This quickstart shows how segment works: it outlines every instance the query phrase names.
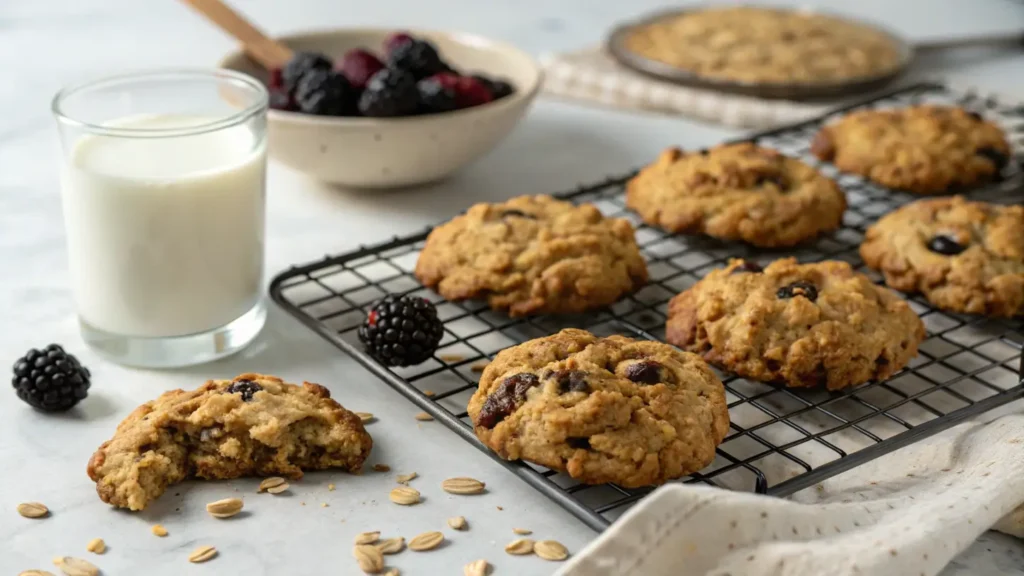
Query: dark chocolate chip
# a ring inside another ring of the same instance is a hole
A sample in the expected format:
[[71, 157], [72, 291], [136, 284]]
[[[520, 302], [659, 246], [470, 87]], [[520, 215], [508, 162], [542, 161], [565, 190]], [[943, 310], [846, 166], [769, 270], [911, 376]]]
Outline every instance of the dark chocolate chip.
[[763, 267], [756, 262], [744, 260], [742, 263], [731, 271], [730, 274], [735, 274], [745, 272], [754, 273], [758, 273], [763, 272]]
[[642, 384], [655, 384], [662, 381], [661, 372], [661, 364], [657, 362], [649, 360], [642, 360], [626, 367], [625, 374], [628, 379], [634, 382]]
[[881, 355], [877, 357], [875, 361], [876, 365], [880, 366], [884, 366], [889, 364], [891, 362], [883, 355]]
[[560, 394], [564, 394], [570, 392], [589, 392], [589, 386], [586, 380], [587, 372], [576, 370], [561, 370], [551, 374], [558, 384]]
[[949, 235], [936, 235], [928, 243], [928, 249], [936, 253], [950, 256], [959, 254], [968, 248]]
[[966, 111], [967, 114], [975, 120], [978, 121], [983, 121], [983, 119], [982, 115], [977, 112], [973, 111]]
[[262, 390], [261, 386], [255, 382], [248, 380], [240, 380], [232, 383], [227, 389], [227, 393], [233, 394], [240, 393], [244, 402], [248, 402], [251, 401], [255, 393]]
[[535, 216], [516, 209], [510, 209], [503, 211], [502, 216], [503, 218], [516, 217], [534, 220], [538, 218]]
[[990, 160], [995, 165], [998, 170], [1002, 170], [1009, 162], [1009, 156], [1006, 154], [994, 148], [988, 147], [977, 149], [976, 154]]
[[571, 437], [567, 439], [567, 444], [572, 448], [577, 449], [590, 450], [591, 448], [590, 442], [588, 437]]
[[798, 281], [778, 289], [777, 294], [778, 298], [788, 299], [798, 296], [802, 296], [814, 303], [818, 296], [818, 290], [814, 285], [806, 282]]
[[525, 400], [527, 391], [531, 388], [539, 385], [540, 381], [536, 375], [529, 373], [519, 373], [506, 378], [492, 394], [488, 396], [483, 405], [477, 419], [476, 424], [488, 429], [492, 428], [514, 411], [518, 403]]

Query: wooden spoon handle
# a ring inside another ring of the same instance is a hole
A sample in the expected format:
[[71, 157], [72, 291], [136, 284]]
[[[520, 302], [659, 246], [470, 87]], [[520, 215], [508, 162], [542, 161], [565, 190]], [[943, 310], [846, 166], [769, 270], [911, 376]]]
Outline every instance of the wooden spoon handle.
[[190, 5], [223, 30], [241, 42], [246, 53], [254, 60], [265, 68], [271, 70], [283, 67], [293, 57], [293, 50], [268, 37], [237, 12], [220, 0], [181, 0], [186, 4]]

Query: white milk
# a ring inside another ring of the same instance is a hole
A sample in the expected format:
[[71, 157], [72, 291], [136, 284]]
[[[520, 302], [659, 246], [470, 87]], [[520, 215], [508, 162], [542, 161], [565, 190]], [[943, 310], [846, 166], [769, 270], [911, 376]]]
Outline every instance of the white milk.
[[[251, 309], [260, 300], [264, 245], [265, 147], [254, 148], [255, 139], [248, 127], [241, 125], [204, 134], [170, 138], [81, 137], [70, 152], [62, 187], [72, 285], [80, 318], [97, 329], [124, 336], [161, 337], [194, 334], [224, 326]], [[120, 128], [145, 129], [180, 128], [208, 123], [213, 119], [181, 116], [139, 116], [110, 123]]]

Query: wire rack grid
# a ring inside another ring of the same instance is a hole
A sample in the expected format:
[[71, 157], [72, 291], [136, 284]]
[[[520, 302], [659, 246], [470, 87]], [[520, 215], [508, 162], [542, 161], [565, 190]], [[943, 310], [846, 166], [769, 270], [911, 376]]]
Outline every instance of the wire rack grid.
[[[922, 83], [810, 120], [744, 138], [800, 157], [836, 179], [846, 192], [849, 205], [841, 230], [790, 252], [768, 251], [706, 238], [671, 235], [645, 225], [624, 206], [624, 185], [631, 175], [614, 178], [561, 195], [573, 201], [594, 203], [605, 215], [629, 218], [636, 226], [638, 243], [649, 264], [650, 284], [607, 309], [578, 316], [509, 318], [478, 302], [448, 302], [419, 284], [411, 273], [429, 230], [287, 270], [272, 280], [270, 293], [277, 303], [467, 441], [487, 453], [591, 527], [599, 531], [651, 490], [579, 484], [564, 474], [528, 464], [502, 461], [474, 437], [465, 407], [477, 384], [479, 369], [501, 349], [572, 326], [598, 333], [663, 340], [668, 300], [735, 256], [765, 263], [790, 254], [802, 261], [843, 259], [881, 283], [881, 278], [862, 264], [857, 251], [866, 229], [880, 216], [916, 198], [891, 191], [816, 161], [809, 153], [809, 141], [821, 126], [851, 108], [900, 106], [925, 102], [959, 104], [997, 121], [1018, 141], [1024, 134], [1024, 106], [1009, 106], [971, 92], [959, 93], [939, 85]], [[784, 497], [1024, 395], [1024, 366], [1021, 350], [1024, 321], [961, 315], [937, 310], [921, 297], [907, 298], [929, 330], [918, 357], [891, 379], [836, 392], [778, 387], [720, 373], [726, 388], [732, 426], [710, 467], [681, 480]], [[416, 294], [436, 303], [446, 333], [434, 358], [414, 367], [387, 368], [362, 351], [355, 332], [374, 301], [388, 294]], [[969, 192], [971, 198], [999, 202], [1020, 202], [1023, 176], [1017, 162], [1010, 162], [1000, 182]]]

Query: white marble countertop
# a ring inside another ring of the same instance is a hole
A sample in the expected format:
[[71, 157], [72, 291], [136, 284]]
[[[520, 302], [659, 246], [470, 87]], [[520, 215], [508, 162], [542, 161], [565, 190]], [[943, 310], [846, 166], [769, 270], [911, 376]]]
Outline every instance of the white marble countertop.
[[[249, 575], [358, 574], [350, 553], [353, 535], [370, 530], [407, 538], [426, 530], [442, 529], [451, 540], [444, 548], [428, 553], [405, 552], [388, 560], [405, 574], [459, 574], [466, 562], [483, 557], [496, 566], [495, 574], [550, 574], [555, 566], [536, 558], [511, 557], [502, 552], [515, 527], [530, 528], [538, 538], [555, 538], [578, 552], [595, 533], [440, 425], [413, 420], [416, 408], [345, 356], [275, 308], [259, 341], [241, 355], [208, 366], [172, 371], [131, 370], [105, 362], [86, 349], [79, 338], [69, 289], [59, 202], [55, 130], [49, 115], [49, 99], [59, 87], [77, 80], [138, 68], [211, 64], [233, 44], [179, 3], [126, 0], [0, 2], [0, 157], [0, 362], [11, 362], [30, 347], [62, 342], [92, 369], [94, 385], [88, 399], [68, 414], [52, 416], [31, 411], [9, 391], [0, 401], [0, 529], [0, 573], [11, 574], [31, 568], [51, 569], [50, 559], [58, 554], [89, 558], [108, 575], [244, 574]], [[254, 494], [256, 481], [189, 483], [173, 489], [143, 514], [118, 512], [99, 501], [84, 471], [89, 456], [133, 407], [173, 387], [193, 388], [208, 377], [229, 377], [249, 370], [324, 383], [346, 407], [379, 415], [369, 428], [376, 444], [369, 464], [387, 463], [393, 473], [315, 473], [294, 485], [288, 498]], [[521, 193], [555, 191], [638, 166], [668, 144], [706, 145], [736, 134], [716, 127], [680, 119], [606, 111], [541, 100], [506, 143], [454, 179], [427, 188], [390, 193], [342, 191], [313, 183], [282, 167], [272, 166], [269, 177], [267, 274], [440, 220], [477, 200], [495, 200]], [[536, 54], [596, 43], [613, 22], [664, 3], [651, 1], [539, 0], [396, 0], [373, 2], [346, 0], [238, 0], [234, 3], [272, 32], [361, 24], [463, 29], [509, 40]], [[809, 2], [884, 21], [914, 38], [1007, 29], [1024, 22], [1024, 4], [1003, 0], [834, 2]], [[1024, 53], [976, 51], [929, 58], [923, 65], [957, 81], [1024, 97]], [[957, 560], [944, 574], [1023, 574], [1020, 542], [990, 533]], [[419, 507], [401, 508], [387, 501], [394, 473], [419, 472], [415, 485], [427, 498]], [[468, 500], [441, 492], [441, 479], [462, 474], [487, 481], [489, 493]], [[203, 504], [226, 496], [245, 496], [248, 514], [225, 522], [209, 518]], [[22, 501], [44, 501], [53, 513], [43, 521], [20, 518], [13, 509]], [[203, 543], [218, 547], [221, 556], [205, 565], [188, 564], [188, 552]], [[463, 514], [471, 526], [465, 533], [447, 530], [444, 519]], [[100, 557], [85, 551], [87, 541], [104, 537], [110, 550]], [[165, 539], [153, 537], [148, 526], [160, 522], [171, 532]]]

